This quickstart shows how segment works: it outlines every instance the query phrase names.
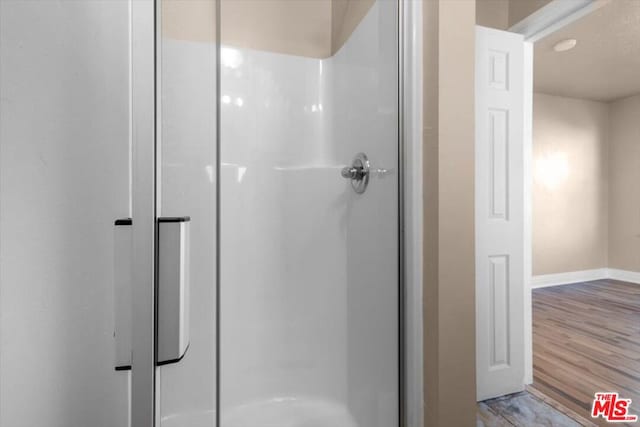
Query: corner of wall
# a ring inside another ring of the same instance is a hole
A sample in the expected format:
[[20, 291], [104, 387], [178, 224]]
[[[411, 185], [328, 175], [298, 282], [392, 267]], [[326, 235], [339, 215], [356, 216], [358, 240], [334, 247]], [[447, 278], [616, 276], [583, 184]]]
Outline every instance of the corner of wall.
[[637, 143], [637, 137], [640, 133], [640, 122], [636, 119], [640, 114], [640, 94], [612, 101], [609, 105], [608, 154], [609, 180], [608, 197], [608, 268], [634, 272], [640, 272], [640, 201], [640, 196], [631, 183], [639, 182], [640, 178], [640, 147]]
[[474, 227], [475, 103], [475, 39], [476, 1], [457, 2], [439, 0], [425, 3], [424, 12], [424, 96], [424, 180], [425, 202], [424, 234], [425, 386], [425, 419], [428, 426], [474, 425], [476, 413], [475, 354], [475, 231]]
[[331, 55], [335, 55], [349, 38], [355, 29], [374, 4], [375, 0], [361, 0], [357, 1], [335, 0], [330, 0], [331, 14], [331, 38], [330, 42], [331, 46]]
[[439, 1], [423, 2], [423, 115], [423, 172], [424, 190], [423, 253], [424, 258], [423, 267], [423, 308], [424, 322], [423, 333], [424, 359], [423, 363], [424, 381], [424, 420], [426, 426], [437, 426], [439, 411], [438, 386], [439, 382], [438, 321], [438, 199], [438, 47]]
[[476, 24], [482, 26], [502, 30], [507, 30], [509, 27], [509, 0], [477, 0], [476, 5]]

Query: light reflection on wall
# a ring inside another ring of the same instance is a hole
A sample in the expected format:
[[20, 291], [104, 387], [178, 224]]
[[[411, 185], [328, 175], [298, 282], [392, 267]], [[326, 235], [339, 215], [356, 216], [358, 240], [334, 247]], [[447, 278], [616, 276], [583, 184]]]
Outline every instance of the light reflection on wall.
[[560, 186], [566, 182], [569, 175], [569, 163], [567, 153], [559, 151], [547, 153], [536, 160], [535, 169], [535, 179], [545, 188], [550, 191], [557, 190]]
[[222, 66], [234, 69], [238, 68], [243, 62], [243, 57], [240, 51], [236, 49], [228, 47], [221, 47], [220, 56]]

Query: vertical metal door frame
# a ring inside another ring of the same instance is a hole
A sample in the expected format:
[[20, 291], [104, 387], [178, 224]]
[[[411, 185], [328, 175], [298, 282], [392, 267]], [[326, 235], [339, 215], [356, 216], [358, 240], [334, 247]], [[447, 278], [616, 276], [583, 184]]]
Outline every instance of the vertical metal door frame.
[[399, 163], [400, 178], [399, 187], [400, 290], [401, 384], [401, 427], [420, 427], [424, 426], [423, 413], [424, 398], [423, 367], [423, 307], [422, 303], [423, 269], [423, 181], [423, 150], [423, 71], [422, 67], [423, 51], [423, 39], [422, 2], [418, 0], [399, 0]]
[[221, 91], [221, 36], [222, 32], [221, 27], [222, 23], [221, 12], [221, 0], [215, 0], [215, 15], [216, 73], [215, 91], [216, 101], [216, 114], [215, 121], [216, 135], [215, 139], [216, 147], [215, 151], [216, 161], [216, 166], [215, 170], [216, 178], [216, 202], [215, 213], [216, 217], [215, 232], [216, 239], [215, 246], [215, 276], [216, 283], [215, 296], [216, 300], [215, 307], [216, 312], [215, 317], [216, 321], [215, 330], [216, 337], [215, 342], [216, 347], [215, 352], [216, 361], [215, 372], [215, 409], [216, 413], [215, 426], [221, 427], [221, 392], [222, 388], [221, 379], [221, 322], [222, 318], [221, 313], [221, 243], [221, 146], [221, 99], [220, 95]]
[[130, 0], [131, 14], [131, 89], [132, 143], [132, 224], [133, 240], [132, 339], [131, 406], [131, 427], [155, 427], [158, 422], [156, 415], [155, 372], [155, 317], [156, 223], [156, 100], [155, 92], [156, 82], [155, 74], [156, 68], [156, 0]]
[[404, 52], [404, 28], [405, 24], [404, 19], [405, 4], [403, 0], [398, 1], [396, 34], [397, 38], [397, 62], [398, 70], [397, 104], [398, 112], [397, 131], [398, 139], [397, 143], [398, 193], [398, 222], [397, 226], [398, 238], [397, 254], [398, 264], [398, 368], [398, 425], [401, 427], [406, 425], [405, 394], [406, 373], [405, 352], [406, 345], [404, 312], [405, 308], [405, 259], [404, 213], [405, 203], [404, 199], [405, 181], [405, 157], [404, 144], [405, 140], [404, 117], [404, 63], [405, 59]]

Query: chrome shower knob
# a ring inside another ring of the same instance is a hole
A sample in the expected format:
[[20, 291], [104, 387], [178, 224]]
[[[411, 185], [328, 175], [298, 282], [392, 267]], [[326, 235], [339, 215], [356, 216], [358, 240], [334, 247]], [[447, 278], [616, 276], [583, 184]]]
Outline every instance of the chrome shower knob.
[[341, 174], [343, 178], [350, 179], [360, 180], [364, 176], [364, 172], [363, 168], [346, 166], [342, 170]]
[[351, 166], [347, 166], [342, 169], [341, 174], [343, 178], [351, 180], [352, 187], [356, 193], [361, 194], [365, 191], [369, 183], [370, 165], [367, 157], [364, 153], [360, 153], [355, 156]]

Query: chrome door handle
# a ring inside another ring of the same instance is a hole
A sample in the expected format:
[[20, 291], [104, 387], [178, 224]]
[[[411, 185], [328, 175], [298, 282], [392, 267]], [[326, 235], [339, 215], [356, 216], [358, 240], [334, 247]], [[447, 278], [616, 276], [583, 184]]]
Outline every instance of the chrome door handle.
[[[189, 246], [189, 217], [158, 217], [157, 222], [158, 243], [157, 254], [157, 281], [156, 294], [157, 326], [156, 357], [157, 365], [162, 365], [179, 362], [184, 356], [189, 346], [190, 338], [189, 317], [190, 319]], [[116, 349], [115, 370], [131, 370], [132, 298], [131, 294], [133, 283], [131, 275], [132, 218], [115, 220], [114, 254], [115, 258], [115, 281], [115, 328], [114, 333]]]
[[369, 183], [370, 171], [370, 164], [365, 153], [358, 153], [352, 161], [352, 165], [344, 167], [341, 171], [341, 175], [343, 178], [351, 180], [352, 187], [356, 193], [361, 194], [365, 191]]
[[158, 225], [157, 272], [156, 304], [157, 340], [157, 365], [164, 365], [179, 362], [184, 356], [189, 346], [190, 340], [190, 295], [189, 264], [190, 242], [189, 233], [190, 217], [160, 217], [156, 220]]

